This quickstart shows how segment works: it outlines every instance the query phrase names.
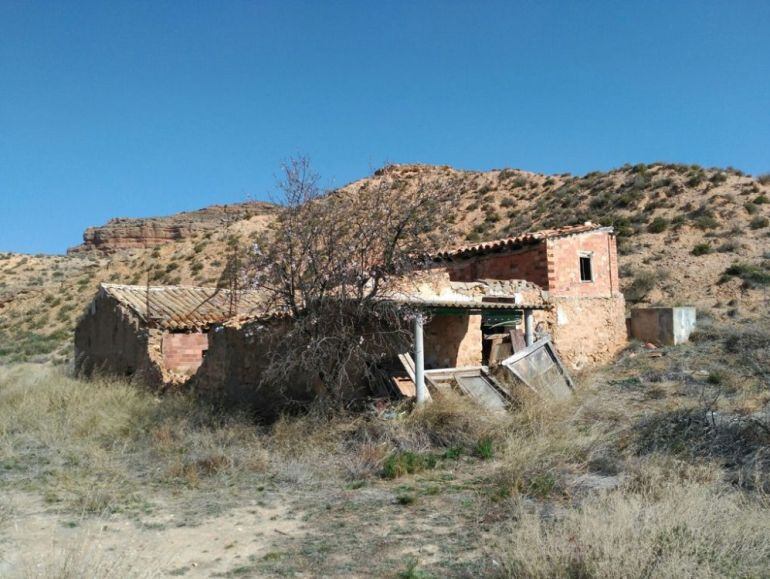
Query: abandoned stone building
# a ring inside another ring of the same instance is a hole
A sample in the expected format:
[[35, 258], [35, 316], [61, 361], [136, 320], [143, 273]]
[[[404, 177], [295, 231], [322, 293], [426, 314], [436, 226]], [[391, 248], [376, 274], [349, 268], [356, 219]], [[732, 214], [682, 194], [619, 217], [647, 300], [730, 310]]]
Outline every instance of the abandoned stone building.
[[155, 287], [107, 284], [101, 284], [99, 290], [78, 321], [75, 332], [75, 365], [78, 372], [87, 376], [97, 372], [140, 378], [148, 384], [159, 386], [183, 383], [197, 371], [208, 348], [208, 331], [214, 324], [223, 322], [235, 315], [253, 315], [262, 304], [255, 292], [240, 292], [234, 297], [228, 290], [212, 288], [169, 286]]
[[[566, 363], [572, 369], [607, 361], [626, 344], [625, 303], [619, 288], [616, 243], [612, 228], [590, 223], [541, 231], [440, 252], [432, 256], [427, 267], [403, 280], [386, 298], [422, 312], [415, 327], [413, 360], [434, 386], [447, 376], [480, 392], [486, 365], [531, 346], [538, 339], [547, 337]], [[258, 391], [260, 372], [266, 362], [265, 353], [270, 347], [272, 328], [261, 319], [241, 320], [236, 323], [225, 323], [210, 334], [209, 352], [195, 380], [197, 388], [220, 393], [235, 401], [259, 402], [267, 393]], [[399, 389], [406, 396], [415, 394], [414, 367], [408, 379], [399, 383]], [[447, 375], [446, 368], [461, 371]]]
[[[539, 333], [549, 334], [564, 360], [573, 368], [609, 361], [626, 343], [625, 301], [619, 287], [616, 239], [612, 228], [587, 222], [583, 224], [527, 233], [519, 236], [442, 251], [432, 256], [431, 279], [427, 288], [421, 288], [420, 295], [474, 294], [482, 303], [528, 301], [532, 308], [519, 307], [520, 311], [531, 309], [533, 330], [539, 327]], [[437, 318], [432, 324], [438, 325], [437, 334], [447, 334], [446, 324], [468, 324], [468, 333], [485, 334], [491, 324], [482, 316], [459, 321]], [[483, 363], [483, 351], [478, 347], [462, 358], [463, 363]]]

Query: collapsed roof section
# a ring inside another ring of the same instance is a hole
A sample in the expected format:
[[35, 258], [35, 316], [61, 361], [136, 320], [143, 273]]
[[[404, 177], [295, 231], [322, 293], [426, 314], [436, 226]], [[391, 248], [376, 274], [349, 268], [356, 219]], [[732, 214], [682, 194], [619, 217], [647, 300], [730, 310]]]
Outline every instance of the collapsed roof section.
[[257, 291], [251, 290], [240, 291], [235, 295], [227, 289], [181, 286], [146, 286], [124, 285], [101, 283], [99, 292], [113, 298], [145, 322], [166, 330], [187, 330], [204, 328], [214, 324], [223, 322], [235, 316], [257, 316], [264, 307], [264, 300]]

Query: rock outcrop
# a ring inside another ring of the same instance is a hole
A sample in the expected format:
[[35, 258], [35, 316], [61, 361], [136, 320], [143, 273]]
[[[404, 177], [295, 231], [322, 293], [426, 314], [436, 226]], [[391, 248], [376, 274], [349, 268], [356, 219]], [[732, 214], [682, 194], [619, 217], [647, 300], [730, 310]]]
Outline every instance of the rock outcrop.
[[202, 233], [219, 229], [229, 222], [241, 221], [259, 215], [270, 215], [275, 209], [275, 205], [264, 202], [248, 202], [230, 205], [213, 205], [200, 210], [181, 213], [165, 217], [135, 218], [113, 218], [106, 225], [86, 229], [83, 235], [83, 243], [67, 250], [68, 255], [94, 251], [109, 253], [126, 249], [145, 248], [186, 239]]

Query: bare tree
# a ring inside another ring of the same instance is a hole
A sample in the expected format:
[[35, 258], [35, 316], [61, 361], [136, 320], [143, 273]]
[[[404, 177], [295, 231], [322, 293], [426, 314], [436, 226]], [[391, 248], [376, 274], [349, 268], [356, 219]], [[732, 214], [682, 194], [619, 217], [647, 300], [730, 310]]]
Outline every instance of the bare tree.
[[378, 179], [354, 190], [324, 191], [319, 185], [319, 178], [305, 158], [295, 158], [284, 165], [284, 179], [279, 183], [284, 208], [268, 232], [255, 244], [248, 263], [250, 285], [265, 292], [271, 312], [280, 314], [289, 320], [286, 330], [270, 349], [268, 367], [263, 374], [263, 384], [279, 389], [303, 375], [334, 400], [342, 402], [369, 385], [376, 375], [375, 368], [381, 360], [404, 346], [406, 338], [403, 310], [391, 299], [395, 280], [403, 279], [430, 252], [446, 244], [457, 188], [451, 177], [407, 181], [395, 171], [384, 171]]

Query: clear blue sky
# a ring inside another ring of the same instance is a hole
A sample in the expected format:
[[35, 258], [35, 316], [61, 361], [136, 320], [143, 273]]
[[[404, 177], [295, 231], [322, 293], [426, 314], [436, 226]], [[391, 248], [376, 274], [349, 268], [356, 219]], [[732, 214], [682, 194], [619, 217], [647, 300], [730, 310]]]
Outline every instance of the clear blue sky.
[[364, 176], [387, 161], [436, 163], [477, 170], [508, 166], [537, 171], [585, 173], [630, 163], [664, 160], [737, 167], [751, 173], [770, 172], [770, 4], [767, 0], [567, 1], [294, 1], [212, 2], [113, 1], [44, 2], [0, 0], [0, 250], [54, 253], [79, 242], [82, 230], [114, 216], [149, 216], [267, 195], [273, 188], [281, 160], [300, 151], [308, 155], [329, 184], [339, 185]]

